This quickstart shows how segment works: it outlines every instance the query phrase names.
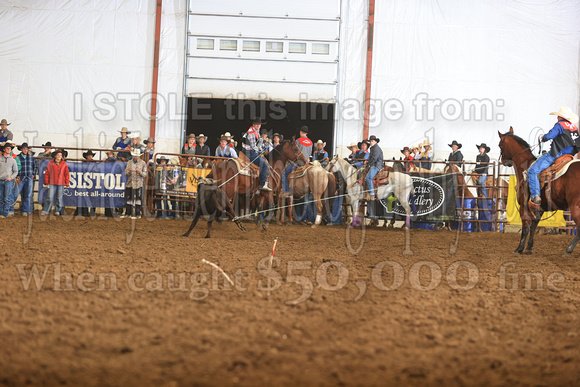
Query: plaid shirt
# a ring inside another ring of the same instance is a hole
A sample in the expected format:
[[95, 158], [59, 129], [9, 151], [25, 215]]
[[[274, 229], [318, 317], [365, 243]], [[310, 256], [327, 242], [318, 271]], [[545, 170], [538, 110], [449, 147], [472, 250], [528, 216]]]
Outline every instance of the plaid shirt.
[[26, 177], [30, 178], [34, 178], [37, 174], [38, 168], [37, 164], [33, 156], [29, 154], [25, 157], [21, 154], [16, 157], [20, 162], [21, 167], [18, 172], [18, 176], [22, 181]]
[[257, 146], [257, 141], [259, 136], [258, 133], [253, 126], [248, 129], [248, 130], [246, 134], [246, 138], [247, 144], [246, 142], [242, 143], [242, 145], [243, 149], [248, 150], [255, 150], [256, 152], [260, 152], [260, 150]]

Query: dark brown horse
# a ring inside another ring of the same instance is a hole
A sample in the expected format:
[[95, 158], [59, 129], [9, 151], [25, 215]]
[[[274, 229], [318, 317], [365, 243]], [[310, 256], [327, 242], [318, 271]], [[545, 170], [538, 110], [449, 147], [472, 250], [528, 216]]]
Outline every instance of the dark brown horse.
[[[535, 231], [544, 211], [564, 210], [568, 207], [576, 226], [576, 235], [566, 250], [567, 255], [572, 253], [576, 245], [580, 240], [580, 186], [580, 163], [573, 163], [564, 175], [551, 183], [551, 193], [544, 187], [541, 192], [541, 209], [535, 213], [527, 207], [530, 196], [529, 186], [523, 179], [524, 173], [536, 159], [531, 152], [529, 144], [521, 138], [515, 135], [511, 126], [509, 132], [503, 134], [498, 132], [500, 139], [499, 146], [501, 150], [500, 162], [509, 167], [514, 166], [518, 183], [516, 190], [517, 200], [520, 206], [519, 210], [522, 223], [522, 229], [520, 243], [514, 252], [519, 253], [523, 252], [526, 239], [529, 234], [529, 240], [525, 253], [532, 253]], [[557, 208], [553, 208], [550, 203], [554, 204]]]

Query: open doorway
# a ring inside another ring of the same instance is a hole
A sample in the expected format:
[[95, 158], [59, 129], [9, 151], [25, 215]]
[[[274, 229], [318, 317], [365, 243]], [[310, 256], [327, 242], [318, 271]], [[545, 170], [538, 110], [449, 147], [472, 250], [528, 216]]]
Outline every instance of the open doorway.
[[210, 148], [213, 155], [219, 143], [219, 137], [226, 132], [230, 132], [238, 143], [237, 150], [241, 147], [240, 140], [243, 133], [250, 127], [252, 118], [257, 116], [268, 122], [261, 127], [267, 129], [271, 134], [276, 133], [283, 135], [285, 139], [290, 139], [294, 136], [298, 136], [298, 129], [304, 125], [308, 126], [310, 139], [315, 142], [319, 139], [326, 143], [325, 150], [329, 153], [329, 157], [333, 157], [334, 143], [334, 123], [335, 105], [327, 103], [307, 102], [294, 102], [263, 100], [253, 100], [202, 98], [188, 97], [186, 135], [193, 133], [197, 135], [202, 134], [208, 136], [207, 144]]

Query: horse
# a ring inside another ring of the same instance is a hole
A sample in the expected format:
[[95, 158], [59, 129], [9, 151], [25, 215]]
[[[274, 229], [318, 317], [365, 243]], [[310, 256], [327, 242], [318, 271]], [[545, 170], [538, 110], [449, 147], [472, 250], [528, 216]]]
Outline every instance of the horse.
[[576, 162], [570, 164], [566, 173], [559, 178], [547, 184], [542, 188], [540, 209], [535, 213], [527, 206], [530, 198], [530, 192], [528, 184], [524, 179], [524, 174], [535, 161], [536, 157], [532, 153], [527, 142], [514, 134], [512, 126], [509, 131], [504, 134], [498, 131], [500, 139], [499, 146], [501, 151], [500, 156], [500, 163], [508, 167], [514, 166], [518, 183], [516, 189], [517, 200], [520, 205], [519, 211], [522, 223], [522, 229], [520, 242], [514, 253], [522, 254], [526, 240], [529, 234], [529, 241], [525, 252], [531, 255], [533, 246], [535, 231], [544, 211], [564, 210], [568, 207], [576, 226], [576, 235], [566, 250], [566, 254], [571, 254], [580, 239], [580, 186], [578, 182], [580, 178], [580, 163]]
[[[347, 192], [350, 198], [353, 215], [353, 226], [358, 225], [359, 213], [359, 203], [362, 201], [364, 192], [363, 186], [357, 181], [357, 169], [345, 160], [335, 156], [327, 168], [329, 172], [340, 172], [346, 182]], [[410, 226], [411, 207], [409, 203], [409, 198], [413, 192], [413, 182], [410, 175], [400, 172], [390, 172], [388, 177], [389, 183], [375, 189], [377, 196], [381, 199], [387, 199], [392, 192], [399, 199], [407, 215], [406, 220], [406, 227]]]
[[[241, 155], [240, 159], [244, 160], [248, 164], [243, 172], [238, 165], [237, 160], [231, 159], [225, 159], [221, 162], [217, 162], [213, 164], [211, 173], [208, 176], [222, 183], [219, 186], [225, 193], [229, 200], [234, 200], [234, 208], [237, 215], [240, 215], [239, 202], [259, 204], [256, 208], [250, 204], [249, 209], [267, 213], [262, 226], [265, 231], [272, 217], [270, 209], [274, 207], [274, 199], [273, 192], [280, 184], [280, 179], [278, 174], [268, 165], [269, 173], [267, 178], [268, 186], [273, 187], [273, 191], [259, 190], [259, 177], [257, 172], [252, 174], [250, 169], [254, 166], [247, 157]], [[256, 214], [256, 223], [258, 223], [261, 217]]]
[[[290, 203], [289, 207], [292, 208], [294, 198], [305, 197], [308, 193], [312, 193], [317, 209], [317, 216], [312, 228], [316, 228], [321, 223], [327, 207], [323, 205], [321, 198], [327, 198], [333, 196], [336, 190], [336, 181], [333, 174], [328, 172], [320, 166], [311, 164], [306, 167], [303, 175], [296, 177], [296, 171], [288, 175], [291, 192]], [[306, 159], [294, 141], [285, 140], [273, 150], [273, 163], [276, 171], [282, 174], [287, 161], [298, 163], [306, 163]], [[280, 191], [279, 200], [279, 207], [282, 208], [285, 203], [283, 196]], [[284, 211], [280, 211], [280, 221], [284, 223]], [[289, 219], [292, 223], [292, 212], [290, 209], [289, 214]], [[332, 208], [332, 203], [330, 203], [328, 208]]]

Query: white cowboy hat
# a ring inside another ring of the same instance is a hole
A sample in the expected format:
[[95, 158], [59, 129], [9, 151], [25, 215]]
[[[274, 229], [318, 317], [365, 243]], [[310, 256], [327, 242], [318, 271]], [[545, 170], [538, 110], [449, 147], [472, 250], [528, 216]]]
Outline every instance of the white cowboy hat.
[[204, 137], [206, 142], [208, 137], [209, 136], [207, 136], [203, 134], [198, 134], [200, 135], [196, 136], [196, 140], [197, 139]]
[[326, 145], [326, 142], [323, 142], [323, 141], [319, 139], [316, 143], [315, 145], [322, 144], [323, 144], [323, 149]]
[[353, 142], [351, 144], [347, 146], [347, 149], [352, 149], [350, 148], [356, 147], [358, 150], [358, 146], [357, 143]]
[[556, 115], [562, 117], [567, 120], [573, 123], [578, 123], [579, 119], [579, 116], [572, 111], [572, 109], [566, 106], [561, 106], [558, 112], [551, 112], [550, 115]]
[[424, 147], [426, 146], [430, 146], [434, 144], [432, 143], [427, 139], [426, 139], [419, 145]]
[[131, 151], [131, 156], [135, 157], [135, 156], [139, 157], [142, 154], [140, 149], [133, 149], [135, 150]]
[[133, 138], [137, 138], [140, 139], [140, 135], [137, 133], [133, 133], [131, 137], [133, 140]]
[[234, 136], [229, 133], [231, 132], [225, 132], [223, 136], [229, 137], [233, 138]]

